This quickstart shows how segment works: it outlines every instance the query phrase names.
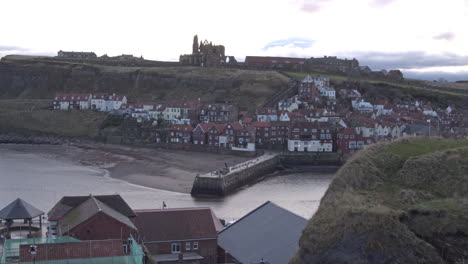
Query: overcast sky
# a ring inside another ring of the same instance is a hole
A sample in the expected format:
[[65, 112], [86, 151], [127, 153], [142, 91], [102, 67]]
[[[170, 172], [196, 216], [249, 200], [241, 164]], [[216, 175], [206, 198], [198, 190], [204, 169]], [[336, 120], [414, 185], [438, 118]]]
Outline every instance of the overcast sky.
[[142, 0], [122, 1], [116, 0], [70, 1], [48, 0], [8, 0], [0, 2], [0, 56], [11, 54], [55, 55], [58, 50], [75, 51], [94, 51], [99, 56], [106, 54], [110, 55], [131, 54], [154, 60], [177, 60], [180, 54], [191, 53], [193, 35], [198, 34], [200, 40], [206, 39], [226, 47], [226, 54], [235, 56], [239, 61], [243, 61], [246, 55], [271, 56], [318, 57], [329, 55], [345, 58], [357, 58], [361, 65], [369, 65], [373, 70], [398, 68], [403, 70], [406, 76], [424, 78], [446, 77], [451, 80], [468, 79], [468, 0], [196, 0]]

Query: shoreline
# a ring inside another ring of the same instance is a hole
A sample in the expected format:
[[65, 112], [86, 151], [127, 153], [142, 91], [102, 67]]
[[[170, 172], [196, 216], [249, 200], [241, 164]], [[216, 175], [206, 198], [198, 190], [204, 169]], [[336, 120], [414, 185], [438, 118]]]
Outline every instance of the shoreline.
[[196, 174], [201, 174], [224, 167], [224, 162], [233, 165], [247, 160], [250, 158], [223, 154], [199, 153], [195, 155], [191, 152], [152, 148], [144, 148], [98, 143], [69, 143], [62, 144], [33, 144], [1, 143], [0, 147], [24, 154], [34, 154], [48, 158], [60, 160], [71, 164], [90, 167], [103, 172], [101, 176], [123, 181], [129, 184], [145, 188], [178, 193], [189, 194]]

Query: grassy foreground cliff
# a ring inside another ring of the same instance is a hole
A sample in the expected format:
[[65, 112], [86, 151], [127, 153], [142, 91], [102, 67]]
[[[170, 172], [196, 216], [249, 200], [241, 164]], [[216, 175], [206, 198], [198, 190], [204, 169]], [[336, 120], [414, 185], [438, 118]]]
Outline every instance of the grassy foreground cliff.
[[309, 263], [466, 263], [468, 259], [468, 141], [456, 141], [421, 138], [404, 138], [395, 142], [375, 145], [358, 154], [339, 170], [323, 199], [318, 210], [304, 231], [299, 243], [300, 249], [290, 264]]

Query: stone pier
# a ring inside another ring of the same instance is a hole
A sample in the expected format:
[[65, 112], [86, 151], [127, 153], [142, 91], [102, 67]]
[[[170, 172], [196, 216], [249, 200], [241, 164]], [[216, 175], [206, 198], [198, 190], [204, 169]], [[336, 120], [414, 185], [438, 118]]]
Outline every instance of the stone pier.
[[308, 165], [316, 166], [331, 165], [341, 165], [341, 157], [336, 153], [267, 153], [256, 158], [234, 166], [225, 168], [202, 175], [197, 175], [194, 181], [191, 192], [192, 196], [224, 196], [237, 189], [275, 171], [280, 166], [287, 165], [285, 166]]
[[197, 175], [194, 182], [191, 192], [192, 196], [201, 196], [205, 195], [218, 196], [223, 196], [235, 190], [240, 187], [253, 181], [267, 174], [274, 172], [279, 164], [279, 159], [280, 155], [275, 153], [268, 153], [256, 158], [234, 166], [215, 171], [202, 175]]

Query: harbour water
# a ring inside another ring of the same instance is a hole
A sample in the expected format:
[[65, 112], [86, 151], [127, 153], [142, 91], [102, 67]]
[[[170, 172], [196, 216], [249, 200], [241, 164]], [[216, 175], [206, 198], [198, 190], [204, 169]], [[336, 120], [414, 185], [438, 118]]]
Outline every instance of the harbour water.
[[271, 201], [303, 217], [310, 218], [318, 207], [320, 200], [326, 191], [334, 174], [334, 170], [283, 174], [268, 177], [254, 184], [245, 187], [223, 198], [193, 198], [189, 194], [166, 191], [135, 185], [122, 180], [111, 178], [106, 171], [93, 167], [75, 164], [31, 153], [20, 153], [0, 148], [0, 207], [6, 206], [10, 202], [19, 197], [24, 199], [46, 213], [62, 196], [71, 195], [108, 194], [120, 194], [132, 208], [138, 209], [153, 208], [161, 208], [163, 201], [171, 208], [199, 206], [207, 206], [212, 208], [219, 217], [230, 221], [235, 220], [267, 201]]

